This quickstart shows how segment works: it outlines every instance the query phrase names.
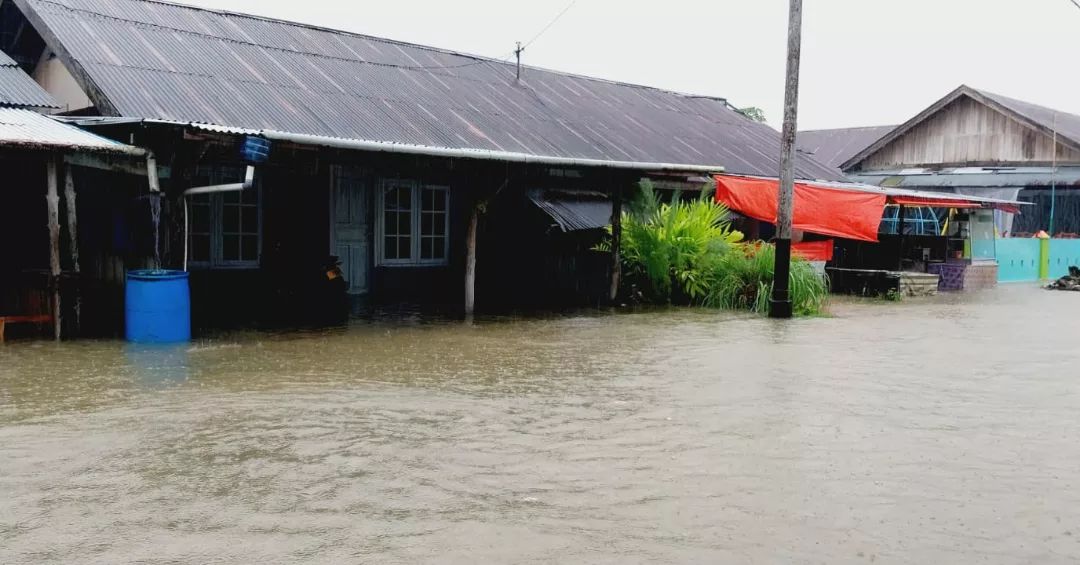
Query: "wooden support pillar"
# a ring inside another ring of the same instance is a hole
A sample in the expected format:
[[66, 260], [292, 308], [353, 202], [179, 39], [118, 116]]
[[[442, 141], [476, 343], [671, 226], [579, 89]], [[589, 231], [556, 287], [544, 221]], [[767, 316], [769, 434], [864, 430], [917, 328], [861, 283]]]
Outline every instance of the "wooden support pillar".
[[50, 242], [50, 269], [49, 286], [52, 292], [52, 310], [54, 326], [54, 338], [58, 340], [61, 338], [61, 311], [60, 278], [61, 271], [60, 258], [60, 238], [58, 180], [60, 158], [51, 158], [47, 163], [47, 195], [48, 223]]
[[65, 202], [67, 223], [72, 270], [76, 278], [74, 311], [76, 332], [81, 331], [81, 296], [80, 263], [77, 222], [77, 208], [75, 186], [73, 176], [72, 167], [68, 164], [65, 168]]
[[621, 249], [622, 227], [622, 210], [623, 190], [620, 184], [613, 189], [612, 198], [612, 214], [611, 218], [612, 230], [611, 253], [611, 272], [610, 281], [609, 300], [613, 302], [616, 300], [621, 282]]
[[470, 315], [474, 313], [475, 299], [476, 250], [478, 225], [481, 203], [476, 203], [472, 209], [467, 230], [466, 241], [465, 297], [464, 310], [466, 315]]

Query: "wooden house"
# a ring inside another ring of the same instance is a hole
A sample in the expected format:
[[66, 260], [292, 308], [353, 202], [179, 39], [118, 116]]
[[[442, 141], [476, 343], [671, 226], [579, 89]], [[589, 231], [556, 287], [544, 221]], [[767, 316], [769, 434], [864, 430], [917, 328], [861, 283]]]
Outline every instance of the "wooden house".
[[[295, 318], [313, 310], [329, 254], [340, 258], [353, 305], [423, 304], [471, 312], [476, 304], [488, 309], [559, 304], [594, 304], [609, 300], [619, 278], [618, 255], [592, 251], [610, 222], [617, 235], [620, 205], [644, 176], [695, 189], [709, 172], [772, 176], [779, 170], [779, 134], [744, 117], [723, 99], [690, 95], [528, 67], [519, 70], [505, 62], [418, 45], [272, 19], [147, 0], [0, 0], [0, 46], [55, 97], [69, 123], [146, 149], [156, 156], [163, 195], [156, 230], [134, 225], [142, 257], [111, 255], [129, 268], [155, 255], [161, 267], [190, 269], [196, 322], [223, 323]], [[838, 173], [810, 158], [801, 158], [796, 172], [800, 178], [838, 180]], [[249, 147], [260, 147], [266, 153], [253, 159]]]

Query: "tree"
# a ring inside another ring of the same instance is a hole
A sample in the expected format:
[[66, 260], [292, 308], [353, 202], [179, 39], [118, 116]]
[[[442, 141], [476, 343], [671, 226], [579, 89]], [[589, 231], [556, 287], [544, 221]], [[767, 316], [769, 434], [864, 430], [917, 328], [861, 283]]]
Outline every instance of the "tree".
[[738, 110], [739, 113], [756, 122], [762, 123], [766, 122], [766, 118], [762, 109], [753, 106], [744, 108]]

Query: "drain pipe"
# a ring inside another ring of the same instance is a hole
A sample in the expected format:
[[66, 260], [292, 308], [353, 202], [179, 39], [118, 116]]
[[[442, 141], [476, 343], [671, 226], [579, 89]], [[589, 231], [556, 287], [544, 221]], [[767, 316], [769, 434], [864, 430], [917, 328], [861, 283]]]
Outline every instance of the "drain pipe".
[[254, 182], [254, 174], [255, 170], [253, 166], [249, 165], [246, 169], [244, 181], [240, 183], [234, 183], [193, 187], [186, 190], [182, 193], [184, 212], [184, 234], [183, 257], [183, 271], [188, 272], [189, 252], [189, 197], [194, 195], [241, 191], [251, 188]]

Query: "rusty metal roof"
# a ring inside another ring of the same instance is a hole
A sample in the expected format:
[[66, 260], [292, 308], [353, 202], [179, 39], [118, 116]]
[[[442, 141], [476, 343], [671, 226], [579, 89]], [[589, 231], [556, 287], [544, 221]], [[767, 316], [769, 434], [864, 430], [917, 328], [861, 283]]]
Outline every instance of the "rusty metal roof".
[[819, 162], [835, 168], [839, 171], [841, 165], [860, 151], [893, 130], [896, 126], [872, 126], [862, 127], [798, 131], [797, 144], [800, 151], [810, 155]]
[[113, 141], [70, 125], [65, 124], [34, 111], [22, 108], [0, 107], [0, 149], [68, 150], [111, 153], [138, 156], [145, 155], [144, 150]]
[[25, 107], [56, 108], [57, 106], [53, 99], [7, 55], [0, 50], [0, 107], [8, 106]]
[[[270, 19], [147, 0], [15, 0], [26, 16], [75, 74], [103, 114], [206, 124], [356, 140], [589, 160], [724, 166], [728, 172], [776, 176], [779, 169], [779, 133], [766, 125], [755, 123], [734, 111], [725, 101], [528, 67], [518, 83], [511, 63], [379, 38]], [[800, 155], [796, 176], [813, 179], [838, 179], [836, 170]]]

